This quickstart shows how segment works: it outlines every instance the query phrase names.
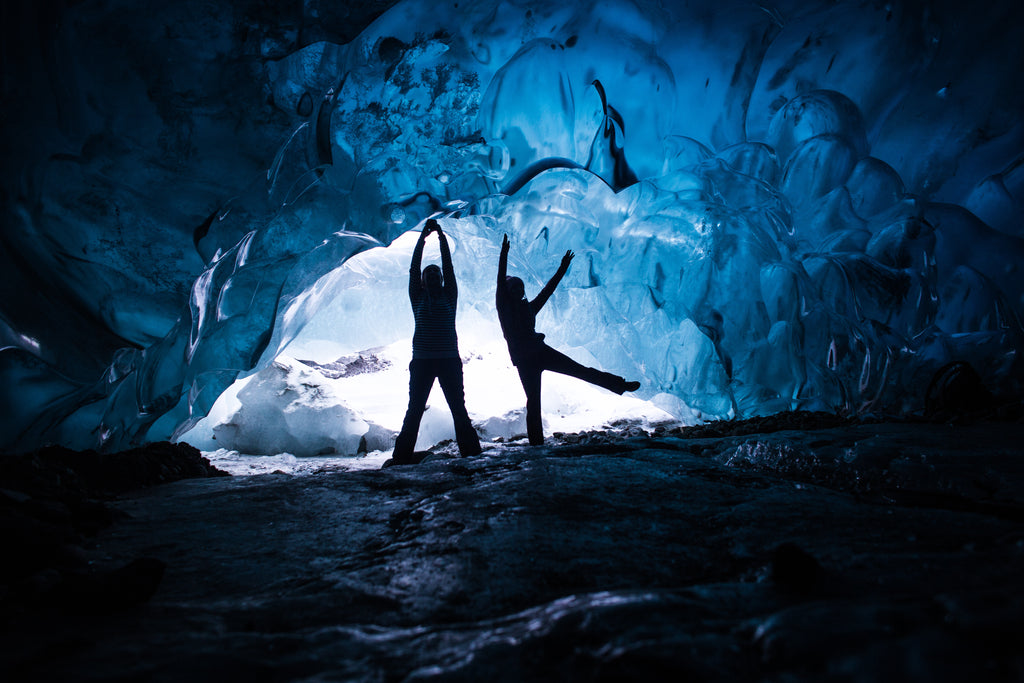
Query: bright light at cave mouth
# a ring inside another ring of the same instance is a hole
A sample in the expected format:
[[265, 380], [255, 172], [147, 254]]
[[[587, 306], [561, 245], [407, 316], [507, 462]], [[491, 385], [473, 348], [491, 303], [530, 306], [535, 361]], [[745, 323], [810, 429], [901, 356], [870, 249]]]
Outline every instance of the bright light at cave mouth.
[[[304, 301], [317, 309], [300, 334], [260, 371], [240, 379], [220, 397], [207, 417], [181, 439], [207, 452], [218, 466], [237, 474], [283, 471], [301, 473], [332, 464], [354, 468], [378, 466], [390, 453], [394, 434], [400, 429], [407, 403], [413, 322], [407, 294], [408, 266], [418, 233], [413, 231], [384, 246], [355, 256], [311, 288], [322, 301]], [[464, 370], [467, 409], [484, 442], [525, 435], [525, 395], [507, 351], [493, 307], [493, 273], [487, 285], [471, 279], [489, 268], [496, 273], [497, 261], [473, 258], [464, 238], [450, 236], [461, 293], [457, 327]], [[573, 378], [545, 372], [542, 400], [546, 434], [604, 429], [624, 421], [645, 427], [678, 420], [653, 402], [629, 395], [620, 396]], [[417, 438], [416, 449], [425, 449], [454, 437], [452, 418], [439, 385], [435, 382]], [[562, 349], [583, 364], [600, 365], [585, 348]], [[436, 240], [428, 240], [422, 265], [440, 262]], [[542, 312], [537, 325], [559, 327], [558, 321]], [[350, 456], [369, 453], [356, 461]]]

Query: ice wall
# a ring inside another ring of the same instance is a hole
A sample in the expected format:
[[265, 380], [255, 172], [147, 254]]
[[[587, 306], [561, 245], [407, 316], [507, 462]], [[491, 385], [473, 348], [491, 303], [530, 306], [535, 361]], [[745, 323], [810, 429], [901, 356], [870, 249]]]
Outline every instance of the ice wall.
[[[291, 123], [266, 155], [266, 174], [211, 213], [196, 216], [192, 245], [202, 264], [174, 322], [145, 314], [106, 316], [104, 330], [139, 344], [121, 350], [95, 383], [61, 373], [61, 349], [43, 348], [5, 314], [6, 443], [22, 448], [44, 441], [112, 447], [181, 432], [202, 415], [237, 374], [267, 363], [341, 292], [336, 268], [354, 254], [387, 244], [431, 215], [445, 216], [452, 235], [475, 243], [479, 256], [459, 283], [488, 307], [494, 248], [505, 231], [513, 237], [513, 268], [537, 288], [569, 247], [579, 254], [544, 327], [553, 343], [584, 347], [609, 370], [643, 379], [642, 394], [710, 418], [809, 407], [845, 411], [916, 410], [934, 371], [950, 360], [970, 360], [995, 390], [1019, 393], [1024, 244], [1019, 224], [1023, 95], [1012, 85], [1024, 59], [1013, 32], [1022, 12], [1009, 2], [971, 13], [950, 2], [925, 7], [847, 3], [690, 3], [683, 8], [643, 2], [431, 3], [399, 2], [348, 44], [317, 42], [267, 62], [263, 76], [274, 115]], [[13, 210], [5, 219], [7, 243], [46, 251], [45, 240], [23, 238], [50, 230], [52, 215]], [[62, 216], [57, 269], [66, 267], [70, 213]], [[352, 319], [351, 329], [381, 322]]]

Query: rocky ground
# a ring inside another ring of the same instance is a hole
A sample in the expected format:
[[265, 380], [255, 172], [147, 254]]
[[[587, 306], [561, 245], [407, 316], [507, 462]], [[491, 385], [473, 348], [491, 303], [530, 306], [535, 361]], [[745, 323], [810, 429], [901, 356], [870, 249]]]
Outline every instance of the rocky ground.
[[[149, 462], [164, 474], [145, 489], [99, 484], [60, 465], [61, 484], [10, 462], [2, 468], [5, 539], [1, 667], [7, 680], [611, 681], [619, 680], [800, 681], [1014, 681], [1024, 679], [1024, 427], [1018, 419], [967, 423], [851, 421], [816, 413], [649, 432], [623, 424], [613, 431], [557, 436], [538, 449], [521, 442], [494, 444], [480, 458], [460, 459], [444, 446], [419, 465], [355, 471], [326, 467], [315, 474], [220, 477], [192, 450], [168, 446]], [[34, 472], [49, 471], [37, 453]]]

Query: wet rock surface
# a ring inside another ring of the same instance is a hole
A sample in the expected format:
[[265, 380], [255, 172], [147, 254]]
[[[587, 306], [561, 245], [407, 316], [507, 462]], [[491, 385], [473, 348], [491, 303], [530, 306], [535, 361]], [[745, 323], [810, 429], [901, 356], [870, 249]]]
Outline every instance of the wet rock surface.
[[90, 560], [88, 549], [94, 546], [97, 534], [124, 516], [111, 502], [119, 495], [145, 487], [190, 478], [226, 476], [190, 445], [161, 442], [118, 453], [106, 454], [93, 451], [74, 451], [61, 447], [47, 447], [31, 453], [0, 456], [0, 526], [3, 530], [3, 561], [0, 565], [0, 602], [7, 627], [21, 614], [40, 608], [60, 612], [100, 613], [127, 608], [150, 599], [159, 584], [165, 567], [163, 560], [126, 553], [119, 564], [109, 563], [99, 565]]
[[777, 419], [769, 424], [731, 425], [731, 434], [679, 430], [561, 435], [535, 449], [518, 442], [492, 445], [481, 457], [461, 459], [441, 448], [419, 465], [355, 471], [326, 468], [304, 477], [281, 474], [179, 481], [123, 496], [111, 505], [118, 519], [97, 534], [84, 559], [97, 567], [122, 567], [125, 558], [151, 558], [165, 565], [162, 580], [149, 601], [126, 608], [81, 612], [42, 606], [7, 612], [2, 667], [20, 677], [41, 680], [493, 680], [927, 681], [1020, 680], [1024, 674], [1024, 494], [1023, 425], [1018, 422], [946, 424], [835, 421], [793, 429]]

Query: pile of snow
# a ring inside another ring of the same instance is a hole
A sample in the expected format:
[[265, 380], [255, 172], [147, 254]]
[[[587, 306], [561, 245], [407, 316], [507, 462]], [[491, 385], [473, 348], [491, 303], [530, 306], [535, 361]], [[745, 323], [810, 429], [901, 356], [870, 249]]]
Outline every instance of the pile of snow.
[[[208, 439], [220, 447], [245, 453], [262, 454], [289, 453], [296, 456], [308, 456], [330, 454], [351, 454], [388, 448], [393, 438], [390, 431], [366, 419], [339, 394], [336, 385], [314, 369], [283, 355], [254, 375], [241, 381], [230, 406], [219, 406], [224, 417], [212, 423]], [[184, 439], [195, 445], [210, 446], [201, 440], [201, 431], [192, 438]]]

